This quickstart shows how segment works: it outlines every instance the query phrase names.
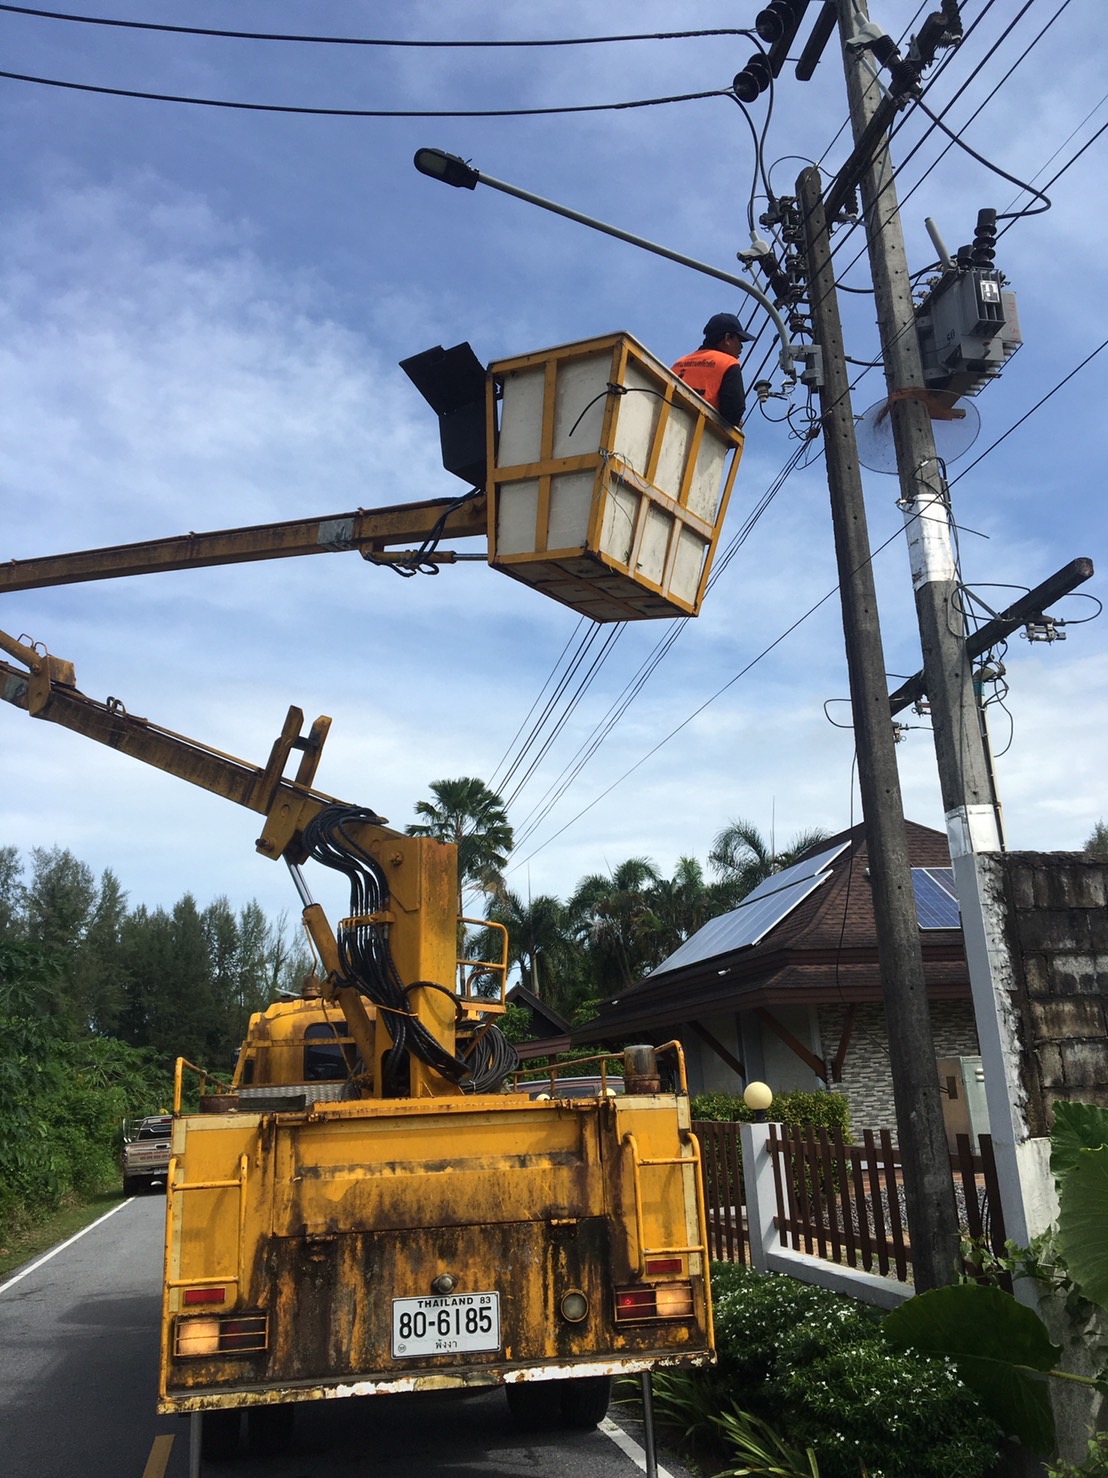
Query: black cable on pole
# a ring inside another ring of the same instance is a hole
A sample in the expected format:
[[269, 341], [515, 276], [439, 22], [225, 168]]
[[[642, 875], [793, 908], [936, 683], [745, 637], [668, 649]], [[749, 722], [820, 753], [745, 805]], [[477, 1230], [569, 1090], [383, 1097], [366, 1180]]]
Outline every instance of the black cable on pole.
[[989, 170], [1015, 185], [1022, 191], [1037, 197], [1045, 203], [1036, 209], [1026, 208], [1020, 211], [1004, 215], [998, 214], [997, 219], [1043, 213], [1051, 208], [1051, 201], [1044, 193], [1033, 186], [1023, 182], [985, 158], [964, 141], [956, 132], [952, 130], [920, 100], [916, 100], [916, 105], [952, 142]]
[[225, 39], [386, 48], [438, 49], [477, 49], [554, 47], [744, 35], [749, 33], [737, 28], [717, 28], [682, 31], [584, 37], [519, 40], [432, 40], [358, 37], [242, 31], [88, 16], [4, 3], [0, 10], [32, 17], [104, 27]]
[[482, 118], [547, 116], [629, 110], [687, 102], [728, 95], [725, 89], [613, 103], [536, 108], [462, 110], [384, 110], [269, 104], [159, 93], [81, 83], [2, 70], [0, 77], [37, 85], [98, 95], [220, 109], [293, 115], [363, 118]]
[[948, 481], [951, 486], [967, 474], [1026, 421], [1106, 348], [1108, 348], [1108, 339], [1105, 339], [1092, 351], [1070, 372], [1011, 425], [972, 462], [960, 471], [958, 476]]

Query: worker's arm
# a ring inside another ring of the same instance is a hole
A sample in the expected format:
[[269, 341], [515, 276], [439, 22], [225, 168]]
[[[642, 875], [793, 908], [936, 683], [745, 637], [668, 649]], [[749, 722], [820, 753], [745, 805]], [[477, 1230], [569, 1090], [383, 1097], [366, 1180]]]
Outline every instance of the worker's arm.
[[746, 396], [740, 364], [737, 362], [726, 370], [720, 383], [719, 398], [719, 414], [733, 425], [739, 425], [745, 412]]

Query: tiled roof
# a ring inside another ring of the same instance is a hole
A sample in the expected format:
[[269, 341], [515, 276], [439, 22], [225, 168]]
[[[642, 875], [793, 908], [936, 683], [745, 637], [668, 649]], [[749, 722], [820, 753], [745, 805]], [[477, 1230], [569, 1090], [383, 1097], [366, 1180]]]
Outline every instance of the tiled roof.
[[[603, 1004], [596, 1019], [573, 1033], [575, 1041], [587, 1042], [638, 1027], [661, 1026], [717, 1013], [783, 1003], [872, 1001], [881, 1000], [875, 922], [864, 827], [860, 826], [811, 848], [810, 858], [832, 850], [836, 854], [819, 875], [828, 880], [817, 883], [754, 944], [740, 944], [742, 907], [709, 923], [651, 974]], [[920, 937], [928, 993], [954, 997], [969, 993], [960, 929], [926, 929]], [[909, 862], [912, 867], [950, 867], [949, 849], [943, 833], [906, 821]]]

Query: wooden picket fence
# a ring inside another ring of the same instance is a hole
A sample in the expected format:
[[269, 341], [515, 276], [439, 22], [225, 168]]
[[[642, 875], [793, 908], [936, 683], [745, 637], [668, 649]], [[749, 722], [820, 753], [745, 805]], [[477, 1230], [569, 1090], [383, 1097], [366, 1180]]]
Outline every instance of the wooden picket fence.
[[[768, 1147], [773, 1160], [776, 1203], [775, 1225], [782, 1245], [821, 1259], [907, 1281], [912, 1254], [904, 1211], [901, 1157], [889, 1130], [864, 1130], [859, 1144], [847, 1141], [839, 1129], [770, 1125]], [[744, 1203], [739, 1124], [698, 1121], [692, 1126], [700, 1141], [710, 1255], [720, 1261], [749, 1262], [749, 1238]], [[1003, 1254], [1005, 1237], [991, 1138], [980, 1136], [980, 1154], [974, 1156], [968, 1136], [960, 1136], [950, 1162], [961, 1223], [971, 1237], [982, 1240], [996, 1253]]]

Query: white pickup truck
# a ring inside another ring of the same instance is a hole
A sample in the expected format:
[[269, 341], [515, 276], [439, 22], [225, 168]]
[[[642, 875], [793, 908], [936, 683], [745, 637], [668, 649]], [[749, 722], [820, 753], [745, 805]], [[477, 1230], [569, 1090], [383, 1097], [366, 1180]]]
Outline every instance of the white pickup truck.
[[165, 1184], [169, 1167], [172, 1120], [170, 1115], [147, 1116], [137, 1121], [125, 1121], [122, 1163], [123, 1189], [124, 1195], [130, 1195], [157, 1182]]

